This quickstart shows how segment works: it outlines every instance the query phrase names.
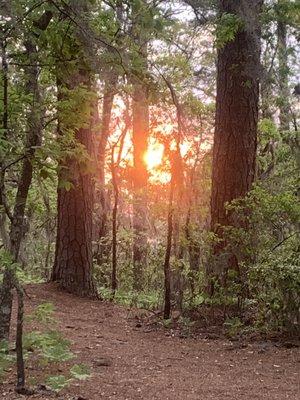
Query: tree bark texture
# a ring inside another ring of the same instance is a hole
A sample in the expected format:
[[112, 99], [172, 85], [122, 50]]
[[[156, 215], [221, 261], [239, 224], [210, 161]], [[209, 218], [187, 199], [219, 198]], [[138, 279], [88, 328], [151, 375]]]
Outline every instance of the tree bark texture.
[[[93, 258], [92, 249], [93, 219], [95, 163], [95, 143], [94, 139], [96, 124], [98, 120], [97, 99], [94, 86], [94, 74], [91, 67], [92, 63], [91, 56], [92, 50], [83, 31], [74, 24], [72, 34], [69, 38], [69, 43], [65, 42], [65, 48], [69, 47], [76, 54], [77, 60], [72, 66], [66, 65], [64, 69], [57, 67], [58, 99], [62, 103], [70, 101], [74, 116], [74, 121], [67, 120], [71, 110], [65, 113], [63, 107], [59, 106], [59, 124], [58, 128], [59, 138], [63, 143], [64, 138], [72, 132], [73, 136], [73, 154], [67, 151], [61, 157], [59, 168], [59, 182], [57, 194], [57, 232], [55, 258], [51, 279], [57, 282], [67, 291], [80, 296], [96, 297], [96, 291], [93, 278]], [[67, 7], [67, 12], [74, 12], [84, 19], [88, 13], [88, 4], [82, 0], [78, 1], [72, 0], [70, 4], [71, 11]], [[80, 149], [81, 156], [77, 153], [76, 149]], [[88, 30], [88, 20], [86, 22]]]
[[[59, 282], [64, 289], [79, 296], [95, 296], [95, 289], [92, 274], [93, 255], [92, 254], [92, 229], [94, 197], [94, 174], [90, 171], [91, 166], [81, 164], [79, 159], [78, 161], [75, 156], [67, 156], [61, 162], [59, 176], [59, 181], [57, 207], [58, 212], [57, 219], [57, 231], [55, 259], [52, 276], [52, 280]], [[94, 136], [95, 106], [91, 101], [90, 106], [90, 120], [82, 127], [77, 128], [74, 133], [76, 145], [82, 145], [88, 156], [93, 159], [94, 151]], [[77, 84], [84, 83], [90, 89], [91, 85], [90, 77], [82, 71], [76, 78]], [[65, 182], [69, 182], [72, 186], [67, 189], [64, 185]]]
[[[217, 73], [217, 91], [212, 173], [211, 216], [211, 228], [222, 240], [223, 234], [222, 226], [240, 226], [234, 213], [227, 211], [225, 205], [235, 199], [243, 198], [251, 188], [255, 177], [256, 161], [258, 111], [259, 91], [260, 59], [260, 28], [258, 22], [262, 0], [247, 1], [245, 0], [239, 1], [220, 0], [219, 5], [220, 14], [227, 13], [234, 14], [241, 20], [243, 25], [236, 34], [234, 39], [228, 42], [218, 50]], [[215, 248], [215, 254], [221, 253], [226, 244], [223, 239]], [[225, 268], [236, 267], [224, 263]], [[231, 257], [231, 262], [236, 263], [235, 257]]]

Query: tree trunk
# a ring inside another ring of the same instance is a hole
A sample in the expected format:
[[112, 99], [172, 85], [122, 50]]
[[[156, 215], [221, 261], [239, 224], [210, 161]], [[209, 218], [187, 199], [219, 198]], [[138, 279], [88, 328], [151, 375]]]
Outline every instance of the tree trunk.
[[[9, 336], [10, 325], [12, 305], [12, 279], [10, 269], [5, 269], [3, 279], [0, 290], [0, 340], [8, 340]], [[2, 127], [4, 134], [4, 138], [7, 139], [8, 131], [8, 67], [6, 49], [6, 44], [3, 40], [1, 44], [1, 49], [3, 84], [3, 104]], [[1, 172], [0, 170], [1, 178], [1, 195], [0, 200], [2, 219], [2, 229], [5, 229], [5, 222], [7, 209], [5, 193], [5, 171], [3, 168], [3, 160], [1, 157]], [[9, 246], [9, 238], [5, 230], [2, 235], [5, 239], [4, 245], [5, 244]]]
[[109, 229], [109, 225], [108, 216], [110, 207], [109, 200], [110, 202], [109, 196], [105, 188], [105, 160], [107, 140], [108, 140], [110, 133], [110, 125], [113, 102], [116, 91], [117, 81], [117, 76], [112, 70], [112, 75], [105, 82], [102, 109], [102, 116], [101, 129], [98, 147], [98, 175], [99, 189], [97, 192], [97, 199], [99, 203], [99, 208], [96, 212], [96, 226], [98, 227], [95, 231], [99, 245], [97, 251], [97, 261], [99, 265], [109, 257], [109, 245], [105, 241], [105, 237], [107, 237]]
[[112, 216], [112, 264], [111, 285], [113, 296], [114, 296], [117, 289], [117, 283], [118, 285], [117, 278], [117, 224], [118, 212], [119, 190], [117, 176], [118, 165], [115, 164], [114, 155], [114, 146], [112, 150], [111, 163], [111, 168], [112, 180], [114, 196], [114, 202]]
[[112, 75], [105, 82], [104, 92], [103, 97], [102, 114], [101, 129], [98, 148], [98, 152], [99, 178], [100, 185], [104, 186], [105, 180], [104, 170], [105, 158], [105, 151], [107, 143], [110, 133], [110, 125], [111, 117], [113, 102], [116, 92], [117, 80], [117, 76], [115, 72], [111, 72]]
[[[55, 257], [51, 280], [59, 283], [63, 289], [76, 295], [83, 296], [96, 297], [96, 291], [93, 278], [92, 228], [93, 221], [95, 162], [95, 143], [94, 139], [96, 124], [98, 120], [97, 99], [94, 84], [94, 74], [92, 70], [92, 47], [83, 31], [74, 23], [72, 30], [60, 51], [72, 51], [78, 59], [71, 65], [66, 63], [62, 69], [61, 64], [57, 67], [58, 99], [63, 101], [58, 104], [59, 123], [58, 128], [59, 138], [63, 146], [64, 138], [72, 137], [73, 154], [68, 146], [60, 161], [58, 177], [59, 181], [57, 193], [57, 231]], [[87, 30], [89, 29], [87, 15], [89, 11], [89, 5], [83, 0], [71, 0], [70, 7], [65, 4], [67, 14], [71, 11], [85, 21]], [[64, 106], [67, 102], [72, 109], [65, 111]], [[64, 59], [65, 54], [59, 54], [60, 59]], [[74, 117], [71, 121], [68, 116], [73, 113]]]
[[[93, 155], [94, 145], [95, 111], [95, 105], [93, 101], [86, 100], [89, 104], [90, 111], [89, 120], [83, 123], [84, 127], [76, 128], [74, 134], [76, 147], [82, 145], [90, 160], [85, 160], [84, 165], [77, 159], [75, 154], [70, 156], [66, 156], [61, 162], [59, 169], [59, 182], [57, 194], [58, 198], [57, 205], [57, 230], [55, 259], [52, 276], [52, 280], [58, 282], [66, 290], [80, 296], [95, 296], [96, 293], [93, 280], [92, 273], [93, 256], [92, 255], [92, 230], [94, 195], [94, 177], [89, 164]], [[82, 84], [86, 85], [86, 89], [91, 89], [92, 85], [89, 73], [82, 69], [77, 77], [73, 77], [77, 82], [78, 86]], [[65, 187], [66, 181], [71, 187]]]
[[[14, 262], [18, 262], [21, 243], [23, 236], [24, 219], [27, 199], [32, 180], [33, 168], [32, 160], [34, 156], [36, 148], [41, 143], [42, 125], [40, 108], [40, 97], [38, 79], [38, 69], [36, 61], [37, 53], [37, 47], [29, 37], [25, 44], [28, 60], [32, 60], [32, 65], [26, 68], [27, 82], [26, 90], [28, 95], [32, 95], [32, 101], [27, 121], [27, 133], [25, 153], [25, 157], [23, 162], [16, 195], [15, 200], [14, 209], [11, 218], [9, 248], [10, 253]], [[5, 270], [3, 278], [3, 284], [1, 288], [0, 311], [0, 339], [7, 339], [9, 334], [11, 316], [12, 302], [12, 291], [14, 284], [14, 271], [10, 268]]]
[[[211, 220], [211, 229], [222, 239], [214, 248], [215, 255], [221, 254], [226, 246], [224, 238], [223, 226], [232, 226], [239, 227], [240, 223], [233, 212], [227, 212], [225, 204], [239, 198], [243, 198], [251, 188], [255, 175], [259, 89], [260, 59], [260, 29], [258, 25], [260, 9], [262, 0], [246, 1], [237, 1], [221, 0], [219, 3], [220, 13], [228, 13], [236, 15], [242, 22], [243, 26], [236, 34], [234, 39], [228, 42], [218, 50], [217, 75], [217, 91], [212, 173]], [[235, 254], [230, 254], [226, 261], [222, 263], [221, 272], [215, 264], [210, 266], [208, 273], [223, 275], [230, 268], [237, 269], [237, 260]]]
[[172, 248], [173, 226], [173, 214], [174, 210], [173, 209], [174, 205], [173, 204], [174, 199], [175, 183], [174, 168], [175, 167], [171, 166], [171, 177], [169, 199], [168, 207], [167, 230], [167, 241], [165, 257], [164, 264], [164, 314], [163, 312], [164, 319], [169, 319], [171, 315], [171, 276], [170, 263]]
[[133, 111], [133, 141], [134, 163], [134, 171], [133, 184], [134, 188], [133, 211], [133, 231], [134, 235], [133, 242], [133, 286], [136, 291], [142, 290], [143, 285], [143, 272], [147, 264], [147, 187], [148, 177], [147, 166], [145, 160], [145, 156], [148, 146], [149, 124], [149, 111], [147, 91], [144, 84], [135, 81], [132, 107]]
[[288, 79], [289, 71], [288, 64], [287, 41], [287, 28], [286, 24], [284, 20], [285, 16], [280, 12], [280, 5], [281, 1], [278, 1], [278, 8], [279, 6], [278, 15], [277, 28], [278, 50], [278, 72], [280, 96], [279, 103], [279, 112], [280, 130], [285, 131], [289, 130], [290, 120], [290, 115], [289, 96], [290, 96], [288, 84]]

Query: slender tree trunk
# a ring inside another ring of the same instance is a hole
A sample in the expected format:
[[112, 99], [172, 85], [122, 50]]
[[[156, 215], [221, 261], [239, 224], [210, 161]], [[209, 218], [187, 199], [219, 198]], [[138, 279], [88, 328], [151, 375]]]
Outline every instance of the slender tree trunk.
[[174, 205], [173, 205], [175, 186], [175, 180], [174, 173], [172, 170], [171, 177], [170, 190], [168, 207], [167, 230], [167, 243], [164, 264], [164, 315], [163, 313], [164, 319], [169, 319], [171, 315], [171, 280], [170, 261], [172, 249], [173, 225], [173, 214], [174, 210], [173, 209]]
[[[119, 200], [120, 190], [119, 185], [120, 181], [119, 176], [119, 170], [126, 136], [130, 122], [129, 112], [129, 108], [128, 103], [124, 115], [124, 128], [120, 136], [118, 141], [114, 144], [112, 148], [111, 159], [111, 169], [112, 181], [114, 197], [114, 202], [112, 216], [112, 263], [111, 286], [114, 297], [115, 293], [118, 286], [117, 271], [117, 245], [118, 223], [118, 214]], [[119, 149], [116, 161], [115, 159], [115, 148], [119, 142]]]
[[[278, 17], [277, 26], [278, 52], [278, 72], [280, 96], [279, 103], [279, 112], [280, 130], [285, 131], [289, 130], [290, 120], [290, 111], [289, 98], [290, 94], [288, 84], [288, 80], [289, 70], [288, 63], [287, 40], [287, 27], [285, 21], [283, 20], [284, 16], [279, 13]], [[280, 7], [280, 0], [277, 5]]]
[[147, 264], [147, 189], [148, 175], [145, 157], [148, 145], [149, 127], [149, 110], [147, 90], [144, 84], [135, 80], [132, 105], [133, 117], [133, 141], [134, 163], [134, 175], [133, 184], [134, 188], [133, 211], [133, 230], [134, 234], [133, 243], [133, 286], [136, 291], [142, 290], [143, 284], [143, 277], [145, 268]]
[[114, 149], [113, 147], [112, 154], [111, 167], [112, 179], [114, 195], [114, 202], [112, 216], [112, 267], [111, 286], [114, 297], [117, 287], [117, 225], [118, 211], [119, 193], [119, 189], [117, 179], [117, 170], [116, 172], [117, 166], [115, 165], [114, 154]]
[[[4, 272], [3, 280], [0, 291], [0, 340], [8, 340], [9, 336], [10, 325], [12, 305], [12, 288], [13, 284], [10, 269], [6, 269]], [[2, 126], [4, 133], [4, 138], [7, 139], [8, 131], [8, 67], [5, 41], [2, 41], [1, 45], [2, 67], [3, 93], [3, 105]], [[1, 158], [1, 205], [2, 221], [3, 225], [2, 228], [5, 229], [5, 224], [7, 208], [5, 193], [5, 170], [3, 169], [4, 163]], [[7, 246], [9, 246], [9, 240], [5, 230], [4, 236]]]
[[[11, 255], [14, 262], [18, 262], [21, 243], [23, 236], [24, 219], [27, 199], [32, 180], [33, 168], [32, 161], [35, 153], [36, 147], [40, 145], [42, 130], [42, 125], [40, 109], [40, 97], [38, 79], [38, 68], [36, 63], [37, 49], [32, 40], [28, 39], [25, 43], [26, 52], [29, 60], [32, 60], [32, 65], [26, 69], [27, 81], [27, 86], [26, 88], [27, 94], [32, 96], [32, 101], [27, 121], [27, 133], [25, 155], [20, 174], [13, 212], [11, 218], [9, 249]], [[4, 271], [3, 284], [1, 290], [0, 313], [0, 338], [8, 338], [10, 325], [12, 302], [12, 291], [14, 279], [14, 272], [11, 268]]]
[[52, 267], [50, 259], [51, 257], [51, 246], [53, 242], [53, 233], [55, 228], [54, 223], [54, 217], [52, 209], [50, 203], [47, 191], [44, 184], [40, 178], [38, 178], [38, 183], [41, 195], [42, 196], [45, 209], [47, 215], [47, 219], [44, 224], [47, 243], [44, 259], [42, 264], [43, 272], [42, 274], [47, 281], [50, 278], [49, 274], [50, 270], [50, 266]]
[[262, 118], [264, 118], [272, 120], [273, 117], [271, 108], [272, 104], [272, 87], [273, 71], [273, 67], [268, 65], [271, 61], [269, 55], [266, 50], [263, 56], [264, 71], [262, 73], [260, 89], [261, 101], [261, 114]]
[[[23, 163], [16, 196], [13, 214], [13, 220], [10, 233], [10, 240], [11, 252], [16, 260], [18, 259], [23, 231], [24, 219], [26, 203], [30, 186], [32, 181], [33, 169], [32, 161], [37, 147], [41, 145], [42, 127], [42, 117], [40, 107], [41, 98], [40, 97], [38, 79], [38, 66], [33, 64], [34, 66], [29, 67], [28, 74], [27, 93], [33, 96], [30, 112], [28, 116], [28, 134], [26, 142], [26, 156]], [[29, 58], [36, 62], [35, 58], [37, 57], [37, 49], [30, 39], [25, 44], [26, 50]]]
[[111, 117], [113, 102], [116, 92], [117, 80], [117, 76], [113, 71], [110, 77], [105, 81], [105, 85], [104, 89], [102, 109], [102, 114], [101, 129], [98, 148], [98, 152], [99, 178], [100, 185], [104, 186], [105, 180], [104, 170], [105, 158], [105, 151], [107, 143], [110, 133], [110, 125]]
[[[216, 109], [212, 175], [211, 218], [211, 229], [222, 239], [214, 248], [215, 255], [221, 254], [226, 246], [224, 235], [223, 226], [231, 226], [240, 227], [240, 222], [234, 212], [227, 212], [225, 205], [235, 199], [243, 198], [251, 188], [255, 175], [259, 89], [260, 59], [260, 30], [258, 25], [260, 9], [262, 1], [258, 0], [251, 1], [247, 0], [237, 1], [219, 0], [220, 13], [228, 13], [236, 15], [242, 21], [243, 25], [236, 34], [234, 39], [228, 42], [218, 51], [217, 74], [217, 88]], [[224, 275], [229, 268], [237, 269], [237, 259], [235, 254], [229, 254], [224, 263], [224, 259], [221, 267], [214, 262], [208, 269], [208, 274]]]
[[116, 91], [117, 81], [117, 76], [113, 71], [112, 74], [105, 82], [102, 110], [102, 118], [98, 149], [98, 175], [99, 189], [97, 193], [97, 198], [99, 202], [99, 209], [96, 216], [96, 221], [98, 228], [96, 233], [97, 235], [97, 240], [100, 242], [97, 253], [97, 260], [99, 264], [108, 258], [109, 252], [109, 245], [102, 242], [108, 234], [109, 226], [108, 217], [110, 206], [109, 201], [109, 196], [105, 188], [105, 160], [107, 140], [108, 140], [110, 133], [110, 125], [113, 102]]
[[148, 6], [146, 0], [141, 0], [132, 6], [132, 33], [138, 54], [134, 54], [133, 64], [135, 69], [130, 78], [133, 86], [132, 106], [133, 144], [133, 158], [134, 164], [133, 187], [133, 289], [138, 292], [143, 288], [144, 280], [144, 275], [147, 265], [147, 195], [148, 173], [145, 158], [148, 146], [149, 130], [149, 105], [147, 81], [147, 71], [148, 67], [147, 63], [148, 53], [147, 49], [149, 37], [147, 29], [144, 25], [143, 17]]
[[24, 296], [23, 289], [17, 284], [16, 291], [17, 289], [18, 304], [17, 317], [16, 340], [16, 347], [17, 369], [17, 382], [16, 389], [17, 393], [24, 394], [29, 394], [25, 387], [25, 369], [23, 353], [23, 332], [24, 310]]

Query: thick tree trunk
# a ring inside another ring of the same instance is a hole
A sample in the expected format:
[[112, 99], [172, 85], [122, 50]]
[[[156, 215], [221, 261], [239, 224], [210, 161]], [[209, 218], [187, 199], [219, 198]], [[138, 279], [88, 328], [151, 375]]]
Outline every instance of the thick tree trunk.
[[[94, 85], [94, 74], [91, 67], [93, 60], [93, 49], [84, 32], [75, 23], [72, 27], [73, 31], [69, 36], [63, 48], [76, 53], [77, 58], [73, 65], [66, 64], [64, 71], [60, 65], [57, 69], [58, 99], [69, 103], [74, 109], [74, 117], [72, 121], [67, 117], [73, 112], [69, 109], [66, 115], [63, 107], [58, 106], [59, 110], [59, 119], [58, 134], [63, 143], [63, 138], [72, 134], [74, 142], [74, 154], [67, 152], [61, 158], [59, 168], [59, 181], [57, 195], [57, 231], [55, 257], [51, 280], [58, 282], [63, 289], [76, 295], [83, 296], [96, 297], [96, 291], [93, 278], [93, 258], [92, 247], [94, 192], [95, 146], [95, 130], [98, 119], [97, 98]], [[70, 5], [65, 4], [66, 12], [77, 14], [86, 24], [86, 29], [89, 30], [89, 21], [87, 17], [90, 10], [89, 4], [83, 0], [71, 0]], [[64, 58], [65, 54], [60, 54], [60, 58]], [[76, 149], [81, 149], [78, 156]]]
[[[95, 295], [95, 290], [92, 275], [92, 222], [93, 200], [93, 183], [92, 176], [82, 173], [74, 163], [68, 163], [67, 167], [72, 170], [73, 179], [72, 180], [73, 187], [69, 190], [62, 188], [58, 188], [58, 199], [57, 234], [55, 260], [52, 277], [52, 280], [59, 282], [64, 289], [79, 296], [91, 296]], [[82, 128], [77, 135], [77, 140], [86, 138], [92, 133]], [[76, 172], [78, 177], [73, 177]]]
[[[255, 175], [255, 168], [257, 140], [257, 131], [259, 88], [260, 60], [260, 30], [258, 25], [261, 0], [248, 1], [244, 0], [239, 1], [219, 0], [220, 13], [229, 13], [235, 15], [242, 20], [243, 26], [236, 34], [234, 39], [226, 43], [223, 48], [218, 50], [217, 74], [217, 92], [212, 174], [211, 217], [211, 228], [220, 238], [224, 238], [223, 226], [241, 226], [233, 212], [227, 212], [225, 204], [239, 198], [243, 198], [251, 188]], [[231, 268], [237, 269], [237, 260], [235, 254], [230, 254], [224, 263], [224, 259], [220, 270], [216, 265], [211, 265], [208, 272], [219, 275]], [[220, 254], [226, 246], [226, 241], [222, 240], [215, 246], [215, 254]]]
[[[74, 154], [63, 159], [60, 165], [57, 208], [57, 231], [55, 259], [52, 276], [52, 280], [59, 282], [64, 289], [79, 296], [95, 296], [96, 293], [93, 280], [92, 273], [93, 256], [92, 255], [92, 228], [94, 196], [94, 177], [91, 171], [92, 167], [86, 164], [86, 160], [83, 166]], [[77, 128], [74, 133], [76, 146], [82, 145], [88, 156], [93, 159], [94, 151], [95, 106], [94, 102], [90, 101], [88, 107], [90, 107], [90, 121], [84, 121], [83, 125], [90, 125]], [[76, 79], [77, 85], [85, 84], [87, 89], [91, 89], [91, 77], [82, 69], [78, 77], [72, 77]], [[64, 182], [69, 182], [71, 187], [69, 188], [64, 187]]]
[[133, 230], [134, 234], [133, 245], [133, 288], [138, 291], [142, 289], [143, 283], [143, 272], [147, 263], [147, 189], [148, 175], [145, 157], [148, 145], [149, 127], [149, 109], [147, 91], [143, 83], [135, 82], [134, 87], [132, 110], [133, 110], [133, 141], [134, 163], [134, 175], [133, 184], [134, 188], [133, 209]]

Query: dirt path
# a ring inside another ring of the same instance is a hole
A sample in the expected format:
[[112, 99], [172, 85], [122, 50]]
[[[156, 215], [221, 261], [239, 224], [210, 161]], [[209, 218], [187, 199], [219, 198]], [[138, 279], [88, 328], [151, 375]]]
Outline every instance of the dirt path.
[[[56, 290], [55, 286], [47, 285], [28, 286], [27, 291], [31, 298], [27, 303], [28, 310], [42, 302], [53, 302], [56, 307], [56, 314], [62, 333], [72, 341], [72, 351], [79, 357], [75, 362], [89, 365], [93, 374], [88, 380], [75, 383], [55, 397], [61, 400], [97, 400], [101, 399], [128, 400], [224, 400], [253, 400], [258, 399], [281, 400], [288, 399], [295, 400], [300, 398], [300, 358], [299, 349], [287, 349], [255, 343], [240, 349], [234, 349], [229, 341], [222, 340], [190, 339], [182, 339], [170, 336], [167, 331], [151, 331], [137, 325], [133, 318], [129, 318], [129, 311], [117, 305], [80, 299]], [[12, 400], [24, 398], [13, 393], [13, 376], [10, 377], [10, 385], [0, 386], [0, 398]], [[33, 399], [53, 399], [51, 394], [40, 394], [29, 397]], [[26, 373], [35, 375], [43, 372], [31, 365]], [[100, 366], [102, 358], [112, 361], [109, 366]], [[55, 371], [54, 374], [64, 373], [63, 366], [59, 372]]]

